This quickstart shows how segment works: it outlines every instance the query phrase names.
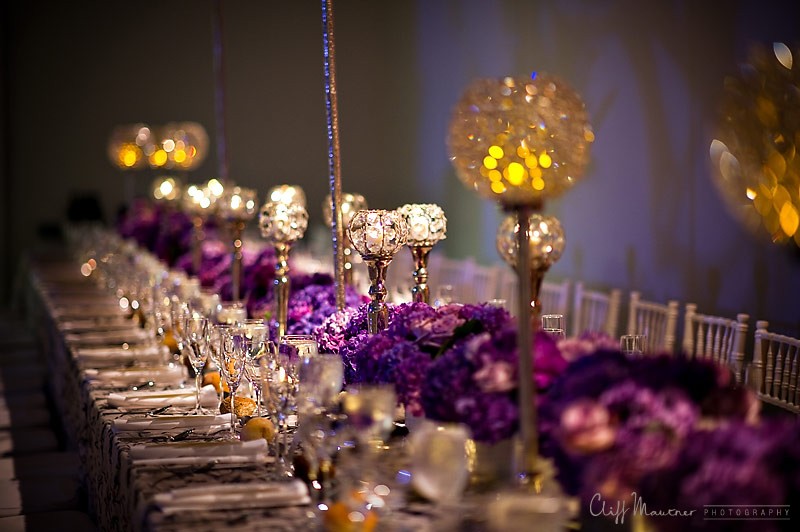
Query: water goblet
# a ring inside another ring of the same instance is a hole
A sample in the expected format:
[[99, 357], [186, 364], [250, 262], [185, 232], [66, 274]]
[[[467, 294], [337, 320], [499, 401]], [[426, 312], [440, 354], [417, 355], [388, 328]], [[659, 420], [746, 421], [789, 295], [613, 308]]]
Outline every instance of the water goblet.
[[308, 476], [315, 488], [319, 490], [319, 495], [323, 495], [329, 487], [329, 478], [323, 471], [329, 471], [334, 451], [331, 447], [330, 438], [336, 417], [332, 410], [342, 389], [344, 376], [344, 365], [340, 355], [333, 353], [322, 353], [315, 356], [306, 358], [301, 363], [299, 369], [299, 384], [297, 404], [298, 416], [298, 427], [293, 444], [293, 449], [302, 444], [308, 467]]
[[[224, 335], [230, 334], [231, 329], [235, 326], [228, 324], [217, 324], [209, 323], [209, 358], [217, 369], [221, 381], [225, 379], [223, 371], [224, 361], [222, 354], [222, 343], [224, 340]], [[220, 381], [219, 400], [217, 406], [217, 412], [219, 412], [223, 396], [223, 391]]]
[[620, 339], [620, 349], [624, 354], [639, 356], [643, 355], [646, 351], [647, 339], [646, 335], [622, 335]]
[[220, 367], [221, 373], [229, 389], [230, 393], [231, 430], [230, 434], [231, 438], [236, 439], [236, 420], [237, 422], [235, 397], [243, 375], [246, 357], [243, 347], [243, 331], [238, 327], [234, 326], [228, 329], [224, 329], [220, 331], [220, 341], [218, 354], [221, 358], [222, 363]]
[[297, 363], [288, 352], [276, 349], [267, 356], [262, 358], [260, 362], [266, 385], [262, 387], [266, 398], [266, 402], [270, 415], [277, 424], [277, 433], [274, 443], [274, 452], [276, 457], [275, 468], [275, 476], [279, 479], [293, 476], [293, 469], [289, 460], [290, 444], [288, 438], [289, 427], [288, 421], [290, 416], [294, 411], [298, 384]]
[[243, 348], [246, 357], [245, 364], [245, 374], [248, 379], [255, 394], [256, 410], [256, 416], [261, 417], [262, 413], [262, 384], [261, 359], [268, 356], [270, 340], [269, 339], [269, 327], [263, 319], [248, 319], [243, 322], [241, 326], [244, 332], [243, 339]]
[[209, 340], [208, 333], [208, 319], [198, 315], [192, 315], [184, 320], [183, 325], [183, 352], [189, 361], [195, 374], [195, 392], [196, 402], [194, 414], [202, 414], [207, 413], [201, 408], [200, 399], [200, 395], [202, 376], [202, 371], [206, 364], [208, 353], [208, 344]]
[[410, 436], [412, 480], [414, 487], [420, 494], [440, 507], [448, 507], [457, 503], [469, 481], [469, 461], [467, 447], [470, 436], [466, 426], [458, 423], [437, 423], [428, 421], [423, 423]]

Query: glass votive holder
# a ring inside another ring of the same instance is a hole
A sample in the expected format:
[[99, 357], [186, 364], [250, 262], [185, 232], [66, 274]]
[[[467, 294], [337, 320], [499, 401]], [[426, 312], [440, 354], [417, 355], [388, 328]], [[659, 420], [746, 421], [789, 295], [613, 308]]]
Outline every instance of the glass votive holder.
[[646, 351], [647, 339], [646, 335], [622, 335], [620, 339], [620, 350], [624, 353], [630, 355], [643, 355]]
[[438, 307], [446, 305], [452, 303], [454, 300], [454, 295], [455, 291], [453, 285], [447, 284], [443, 284], [437, 288], [433, 306]]
[[545, 314], [541, 316], [541, 321], [542, 331], [549, 334], [557, 339], [563, 339], [566, 335], [565, 331], [566, 331], [565, 317], [561, 314]]

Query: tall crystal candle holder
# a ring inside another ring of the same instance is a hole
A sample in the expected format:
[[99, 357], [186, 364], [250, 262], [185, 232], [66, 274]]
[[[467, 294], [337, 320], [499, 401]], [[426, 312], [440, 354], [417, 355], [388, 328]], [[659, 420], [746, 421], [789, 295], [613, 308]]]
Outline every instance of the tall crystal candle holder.
[[413, 276], [416, 285], [411, 289], [414, 302], [429, 303], [430, 299], [429, 289], [427, 284], [428, 276], [427, 265], [430, 251], [437, 242], [446, 238], [446, 218], [442, 209], [437, 204], [406, 204], [397, 210], [406, 220], [409, 230], [407, 243], [411, 252], [415, 265]]
[[241, 296], [242, 250], [243, 245], [242, 236], [246, 223], [255, 216], [257, 207], [257, 195], [255, 190], [237, 186], [226, 187], [218, 201], [218, 216], [228, 227], [232, 243], [232, 262], [231, 266], [232, 284], [232, 299], [236, 301], [240, 300]]
[[300, 204], [289, 204], [273, 201], [269, 201], [261, 207], [259, 222], [262, 237], [273, 245], [276, 253], [275, 277], [273, 283], [275, 290], [277, 333], [278, 342], [286, 333], [288, 314], [288, 305], [290, 282], [288, 258], [292, 244], [303, 237], [308, 225], [308, 214], [306, 208]]
[[208, 190], [197, 185], [190, 185], [183, 194], [183, 208], [189, 214], [192, 219], [193, 227], [192, 252], [192, 264], [193, 274], [197, 275], [201, 267], [202, 257], [202, 243], [205, 238], [205, 231], [204, 229], [205, 221], [212, 211], [216, 199]]
[[349, 224], [347, 232], [351, 243], [368, 265], [370, 284], [369, 294], [371, 298], [368, 308], [368, 327], [370, 334], [375, 334], [388, 327], [388, 311], [385, 302], [387, 291], [385, 284], [386, 271], [395, 253], [406, 244], [408, 235], [408, 226], [403, 216], [396, 211], [376, 210], [362, 210], [357, 212]]
[[[357, 212], [368, 208], [366, 200], [362, 194], [343, 193], [341, 199], [341, 203], [342, 223], [344, 227], [348, 227], [353, 217]], [[353, 284], [353, 273], [354, 257], [352, 245], [345, 230], [343, 246], [345, 282], [348, 286]], [[328, 194], [323, 203], [323, 215], [326, 225], [330, 228], [333, 222], [332, 203], [331, 195]]]
[[[539, 323], [541, 312], [541, 307], [539, 295], [544, 276], [551, 267], [562, 256], [565, 245], [565, 237], [563, 229], [557, 218], [536, 213], [529, 217], [529, 225], [528, 238], [530, 254], [529, 267], [531, 286], [530, 294], [526, 299], [529, 303], [529, 314], [532, 327]], [[502, 222], [497, 232], [496, 245], [498, 252], [503, 260], [516, 271], [521, 254], [518, 239], [520, 228], [519, 222], [516, 216], [510, 214]]]
[[[530, 76], [478, 79], [471, 83], [454, 106], [447, 141], [451, 161], [458, 177], [467, 188], [498, 202], [504, 210], [515, 215], [520, 228], [516, 235], [519, 252], [517, 264], [519, 316], [529, 314], [531, 289], [530, 266], [530, 215], [542, 208], [545, 199], [555, 197], [570, 189], [581, 177], [589, 159], [589, 146], [595, 139], [584, 105], [579, 95], [562, 80], [549, 74], [533, 72]], [[519, 423], [516, 477], [520, 484], [540, 493], [545, 469], [539, 464], [532, 354], [533, 332], [530, 320], [520, 319], [518, 326], [518, 380]]]

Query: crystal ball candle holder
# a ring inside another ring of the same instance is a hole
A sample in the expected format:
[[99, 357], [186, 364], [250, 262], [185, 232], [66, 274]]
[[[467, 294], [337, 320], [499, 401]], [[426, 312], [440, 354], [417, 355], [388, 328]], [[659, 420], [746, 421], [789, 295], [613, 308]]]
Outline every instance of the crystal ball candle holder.
[[[341, 196], [342, 227], [347, 228], [354, 215], [361, 210], [366, 210], [368, 207], [367, 202], [363, 195], [355, 193], [343, 193]], [[345, 283], [348, 285], [353, 285], [353, 269], [356, 257], [353, 252], [352, 246], [345, 230], [343, 247]], [[328, 228], [332, 227], [333, 223], [332, 202], [331, 195], [327, 194], [322, 206], [324, 221]]]
[[407, 242], [415, 264], [413, 275], [415, 285], [412, 289], [413, 301], [418, 302], [429, 303], [430, 299], [429, 288], [427, 284], [428, 276], [427, 265], [430, 251], [437, 242], [446, 238], [446, 218], [442, 208], [435, 204], [406, 204], [397, 210], [405, 219], [409, 229]]
[[[529, 217], [528, 241], [529, 245], [529, 259], [527, 268], [530, 276], [530, 293], [524, 299], [530, 303], [529, 310], [531, 324], [537, 324], [541, 309], [539, 295], [544, 276], [551, 266], [557, 262], [563, 253], [565, 245], [565, 237], [563, 229], [557, 218], [536, 213]], [[520, 231], [520, 225], [515, 215], [509, 215], [502, 222], [497, 232], [496, 245], [498, 252], [503, 260], [514, 269], [519, 271], [519, 262], [520, 252], [518, 238]]]
[[470, 189], [485, 197], [500, 201], [506, 207], [539, 205], [544, 198], [557, 196], [573, 186], [582, 175], [589, 158], [589, 146], [595, 140], [582, 100], [565, 82], [552, 75], [535, 73], [529, 78], [478, 79], [468, 87], [454, 108], [447, 141], [452, 163], [460, 180]]
[[371, 286], [369, 292], [371, 299], [368, 309], [368, 326], [370, 334], [375, 334], [388, 326], [388, 310], [385, 303], [387, 292], [385, 285], [386, 271], [395, 253], [406, 244], [408, 235], [408, 226], [402, 215], [396, 211], [378, 210], [363, 210], [357, 212], [348, 226], [347, 234], [353, 246], [367, 263]]
[[290, 270], [288, 262], [289, 254], [292, 244], [303, 237], [308, 225], [308, 214], [304, 205], [298, 203], [288, 204], [277, 201], [269, 201], [261, 207], [259, 218], [259, 225], [262, 237], [272, 244], [276, 252], [276, 263], [273, 284], [275, 290], [276, 310], [275, 326], [278, 342], [285, 335], [288, 321], [288, 303], [290, 284]]
[[[546, 271], [562, 256], [565, 245], [565, 234], [559, 221], [555, 217], [536, 213], [530, 216], [529, 223], [530, 270]], [[512, 268], [516, 268], [520, 253], [517, 238], [520, 226], [515, 216], [509, 215], [502, 222], [497, 232], [496, 245], [498, 252], [503, 260]]]
[[237, 186], [231, 186], [224, 189], [222, 194], [217, 201], [217, 215], [228, 226], [232, 242], [232, 262], [231, 266], [232, 282], [232, 300], [238, 301], [241, 295], [242, 247], [243, 247], [242, 236], [246, 223], [255, 216], [257, 207], [257, 194], [255, 190]]

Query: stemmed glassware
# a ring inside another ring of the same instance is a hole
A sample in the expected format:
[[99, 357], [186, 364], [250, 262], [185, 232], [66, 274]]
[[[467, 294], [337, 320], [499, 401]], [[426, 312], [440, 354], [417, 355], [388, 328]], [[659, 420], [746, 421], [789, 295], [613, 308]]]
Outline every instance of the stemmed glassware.
[[344, 367], [341, 355], [333, 353], [323, 353], [303, 359], [299, 367], [298, 414], [298, 430], [295, 435], [295, 445], [302, 443], [308, 464], [309, 479], [317, 481], [316, 485], [322, 495], [327, 488], [328, 475], [324, 474], [332, 460], [332, 451], [329, 440], [336, 415], [333, 410], [343, 386]]
[[207, 413], [201, 408], [200, 399], [200, 395], [202, 376], [202, 372], [207, 360], [209, 338], [208, 319], [202, 316], [194, 314], [184, 319], [183, 326], [183, 337], [184, 343], [182, 351], [189, 361], [195, 373], [195, 390], [196, 404], [194, 413], [199, 414]]
[[236, 407], [235, 397], [243, 375], [246, 357], [243, 347], [243, 332], [241, 328], [237, 326], [232, 327], [220, 330], [220, 348], [218, 352], [222, 363], [220, 367], [220, 371], [230, 391], [231, 433], [231, 438], [236, 439]]
[[[222, 354], [222, 343], [226, 334], [230, 334], [230, 330], [235, 326], [226, 323], [220, 324], [213, 324], [209, 323], [209, 358], [218, 369], [221, 380], [225, 378], [223, 370], [224, 362]], [[223, 396], [223, 391], [220, 382], [219, 399], [216, 410], [219, 411]]]
[[313, 337], [308, 335], [285, 335], [281, 339], [277, 350], [261, 362], [269, 394], [267, 402], [270, 414], [277, 422], [278, 434], [275, 443], [276, 467], [276, 476], [281, 477], [292, 476], [293, 472], [292, 466], [289, 460], [289, 454], [292, 448], [289, 439], [289, 416], [295, 412], [297, 395], [299, 384], [299, 368], [303, 361], [317, 355], [317, 345]]
[[246, 357], [245, 364], [245, 374], [250, 382], [252, 388], [255, 393], [256, 411], [256, 416], [261, 417], [262, 413], [262, 368], [261, 359], [267, 357], [270, 352], [269, 327], [263, 319], [249, 319], [244, 321], [241, 327], [244, 333], [242, 339], [244, 352]]

